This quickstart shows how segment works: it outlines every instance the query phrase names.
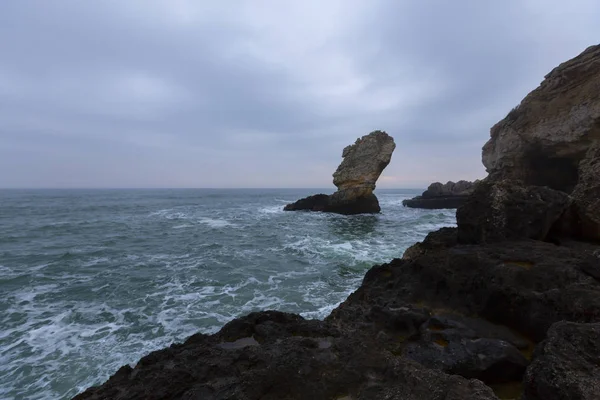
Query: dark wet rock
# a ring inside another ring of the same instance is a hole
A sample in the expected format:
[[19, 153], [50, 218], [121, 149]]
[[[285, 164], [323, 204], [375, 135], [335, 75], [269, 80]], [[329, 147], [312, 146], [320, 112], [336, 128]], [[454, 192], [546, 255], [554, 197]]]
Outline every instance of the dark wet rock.
[[356, 197], [343, 198], [343, 196], [348, 194], [349, 190], [344, 192], [336, 192], [332, 195], [328, 195], [320, 194], [306, 197], [284, 207], [284, 211], [301, 211], [299, 210], [331, 212], [348, 215], [353, 214], [358, 214], [380, 212], [380, 207], [377, 197], [373, 194]]
[[[404, 260], [396, 259], [389, 263], [372, 268], [366, 275], [361, 287], [336, 309], [327, 319], [351, 326], [368, 326], [371, 322], [370, 311], [374, 306], [398, 308], [411, 304], [435, 310], [447, 310], [484, 319], [519, 332], [532, 341], [537, 342], [543, 339], [548, 328], [557, 321], [566, 320], [582, 322], [600, 321], [600, 283], [585, 271], [596, 268], [598, 258], [580, 250], [533, 240], [520, 240], [482, 245], [458, 245], [451, 247], [422, 247], [423, 253], [413, 258]], [[432, 243], [426, 239], [423, 243]]]
[[411, 199], [402, 200], [402, 204], [406, 207], [425, 209], [454, 209], [458, 208], [465, 203], [469, 196], [467, 195], [454, 195], [452, 196], [443, 196], [430, 198], [426, 198], [422, 196], [418, 196]]
[[288, 204], [284, 207], [284, 211], [295, 211], [299, 210], [316, 211], [324, 211], [329, 203], [329, 195], [323, 194], [317, 194], [299, 200], [294, 203]]
[[455, 246], [458, 242], [457, 233], [457, 228], [451, 227], [444, 227], [427, 235], [423, 242], [417, 242], [405, 251], [402, 257], [404, 259], [413, 259], [423, 254], [428, 250], [446, 248]]
[[579, 180], [572, 193], [573, 203], [572, 207], [568, 215], [567, 226], [568, 226], [567, 233], [571, 236], [600, 243], [600, 139], [597, 144], [589, 149], [586, 156], [579, 165]]
[[455, 183], [450, 181], [445, 184], [438, 182], [432, 183], [422, 195], [402, 201], [403, 205], [412, 208], [435, 209], [454, 209], [460, 207], [466, 200], [473, 191], [477, 182], [471, 182], [462, 180]]
[[546, 240], [553, 226], [560, 218], [570, 205], [570, 198], [566, 193], [551, 189], [547, 187], [531, 186], [523, 186], [520, 182], [507, 180], [495, 181], [489, 179], [479, 183], [467, 202], [457, 210], [458, 240], [462, 243], [484, 243], [523, 238], [527, 239]]
[[343, 160], [333, 175], [333, 182], [339, 190], [329, 196], [322, 194], [308, 197], [284, 206], [284, 211], [292, 211], [301, 210], [331, 212], [345, 214], [379, 213], [380, 209], [378, 198], [372, 193], [375, 189], [377, 180], [390, 161], [395, 147], [394, 139], [383, 131], [375, 131], [358, 139], [355, 143], [345, 148], [342, 154]]
[[[497, 398], [490, 389], [477, 380], [470, 380], [427, 369], [411, 360], [396, 357], [368, 336], [357, 333], [346, 334], [321, 321], [307, 321], [296, 315], [274, 312], [253, 313], [226, 325], [217, 335], [194, 335], [184, 343], [152, 353], [141, 359], [135, 367], [123, 367], [102, 386], [89, 389], [75, 399], [237, 399], [241, 400], [268, 399], [408, 399], [457, 400], [468, 399], [491, 400]], [[242, 346], [225, 345], [247, 337], [253, 337], [252, 345]]]
[[531, 343], [521, 338], [504, 327], [492, 324], [482, 319], [470, 318], [459, 315], [447, 313], [442, 313], [432, 317], [420, 327], [420, 338], [413, 342], [408, 343], [402, 354], [416, 361], [427, 367], [470, 378], [476, 378], [489, 383], [499, 383], [520, 380], [529, 362], [517, 347], [525, 350]]
[[549, 329], [547, 339], [537, 346], [534, 353], [534, 360], [527, 370], [524, 380], [524, 400], [596, 400], [600, 398], [600, 323], [586, 324], [567, 322], [560, 322], [555, 324]]

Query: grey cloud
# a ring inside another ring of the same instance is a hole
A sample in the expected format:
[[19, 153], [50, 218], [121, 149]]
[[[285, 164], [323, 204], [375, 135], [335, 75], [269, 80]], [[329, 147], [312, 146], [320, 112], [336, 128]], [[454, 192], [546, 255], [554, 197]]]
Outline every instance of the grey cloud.
[[0, 171], [0, 187], [169, 187], [173, 186], [262, 187], [331, 186], [331, 174], [339, 161], [342, 147], [373, 129], [385, 129], [397, 139], [398, 147], [381, 186], [393, 187], [422, 186], [432, 180], [473, 179], [483, 175], [479, 154], [491, 126], [504, 115], [556, 65], [591, 45], [599, 33], [600, 5], [584, 0], [567, 5], [560, 2], [518, 1], [497, 2], [432, 0], [427, 2], [349, 1], [282, 3], [276, 1], [236, 2], [157, 1], [53, 2], [28, 0], [0, 2], [0, 37], [9, 39], [0, 41]]

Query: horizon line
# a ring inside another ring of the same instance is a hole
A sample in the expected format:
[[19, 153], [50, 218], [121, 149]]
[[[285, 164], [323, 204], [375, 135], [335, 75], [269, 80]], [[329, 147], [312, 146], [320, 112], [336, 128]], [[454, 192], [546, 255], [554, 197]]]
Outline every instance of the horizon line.
[[[335, 188], [315, 187], [0, 187], [0, 190], [300, 190], [304, 189], [319, 190], [335, 190]], [[392, 188], [387, 187], [383, 188], [377, 188], [374, 190], [419, 190], [424, 188], [422, 187], [396, 187]]]

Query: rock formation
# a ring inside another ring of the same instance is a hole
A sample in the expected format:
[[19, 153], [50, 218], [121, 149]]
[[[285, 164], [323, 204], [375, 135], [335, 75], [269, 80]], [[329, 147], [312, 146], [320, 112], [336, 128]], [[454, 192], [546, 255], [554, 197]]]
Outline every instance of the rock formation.
[[382, 172], [389, 163], [395, 147], [394, 139], [386, 133], [381, 131], [375, 131], [356, 140], [354, 144], [346, 147], [342, 154], [343, 160], [333, 175], [333, 182], [339, 190], [329, 196], [322, 194], [307, 197], [285, 206], [284, 210], [289, 211], [302, 210], [332, 212], [343, 214], [376, 213], [381, 211], [377, 198], [373, 193], [376, 186], [376, 182]]
[[475, 184], [479, 181], [471, 182], [462, 180], [455, 183], [450, 181], [445, 184], [438, 182], [432, 183], [424, 193], [420, 196], [405, 200], [401, 203], [405, 206], [413, 208], [436, 209], [450, 209], [460, 207], [474, 190]]
[[582, 324], [570, 322], [560, 322], [553, 325], [547, 334], [547, 338], [536, 348], [535, 360], [530, 366], [524, 379], [525, 398], [529, 400], [551, 400], [574, 399], [591, 400], [600, 398], [600, 324]]
[[[600, 398], [600, 244], [597, 240], [599, 171], [597, 133], [587, 124], [600, 102], [589, 86], [597, 81], [600, 53], [595, 46], [552, 72], [542, 86], [527, 97], [518, 111], [529, 110], [526, 114], [513, 116], [518, 125], [497, 124], [492, 130], [492, 142], [483, 149], [491, 175], [479, 184], [457, 214], [457, 228], [441, 228], [407, 250], [403, 258], [370, 269], [359, 287], [323, 321], [308, 321], [297, 315], [266, 311], [233, 320], [214, 335], [196, 334], [184, 342], [142, 357], [135, 367], [124, 366], [104, 384], [87, 390], [76, 399], [349, 399], [455, 399], [588, 400]], [[574, 142], [589, 141], [585, 152]], [[539, 143], [539, 151], [531, 153], [530, 143]], [[546, 166], [541, 170], [527, 170], [531, 165]], [[556, 127], [563, 122], [564, 132]]]
[[457, 210], [458, 238], [462, 243], [486, 243], [517, 238], [527, 238], [539, 240], [548, 240], [552, 228], [557, 222], [570, 205], [570, 199], [566, 193], [545, 187], [535, 186], [524, 186], [517, 181], [503, 180], [495, 182], [487, 178], [478, 185], [474, 192], [467, 200], [464, 205]]
[[483, 148], [482, 160], [492, 180], [505, 178], [521, 181], [526, 185], [545, 186], [573, 194], [570, 228], [579, 233], [581, 238], [600, 241], [600, 222], [598, 218], [598, 186], [590, 187], [591, 182], [597, 182], [598, 170], [598, 151], [590, 149], [600, 141], [600, 44], [590, 47], [577, 57], [561, 64], [549, 73], [539, 87], [526, 96], [521, 103], [491, 129], [491, 138]]

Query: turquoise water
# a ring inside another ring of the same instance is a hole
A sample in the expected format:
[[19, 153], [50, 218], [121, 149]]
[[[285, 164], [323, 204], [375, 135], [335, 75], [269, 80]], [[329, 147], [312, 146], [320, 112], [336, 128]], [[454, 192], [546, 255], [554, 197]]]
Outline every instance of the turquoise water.
[[377, 190], [383, 213], [376, 215], [343, 216], [330, 214], [281, 211], [284, 204], [320, 191], [311, 190], [0, 190], [0, 398], [52, 399], [69, 398], [89, 386], [103, 382], [123, 364], [135, 363], [141, 356], [198, 332], [212, 333], [233, 318], [255, 310], [273, 309], [299, 313], [307, 318], [323, 318], [358, 286], [369, 267], [400, 256], [407, 247], [438, 227], [455, 225], [454, 210], [420, 210], [402, 208], [401, 201], [422, 192], [418, 190]]

